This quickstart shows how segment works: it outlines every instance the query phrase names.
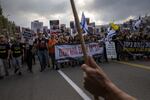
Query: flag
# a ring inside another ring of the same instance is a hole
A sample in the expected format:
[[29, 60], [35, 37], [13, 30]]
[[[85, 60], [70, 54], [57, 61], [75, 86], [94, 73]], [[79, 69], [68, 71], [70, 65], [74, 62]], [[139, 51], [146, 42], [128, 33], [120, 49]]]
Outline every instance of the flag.
[[[117, 34], [116, 30], [115, 30], [111, 27], [112, 28], [108, 27], [107, 31], [107, 35], [105, 39], [107, 41], [111, 41], [113, 36]], [[111, 26], [111, 25], [110, 24], [110, 26]]]
[[119, 30], [119, 26], [113, 23], [109, 24], [111, 25], [112, 29], [117, 30]]
[[141, 24], [142, 24], [142, 19], [140, 15], [139, 18], [139, 19], [134, 22], [136, 23], [133, 23], [133, 28], [135, 31], [139, 29]]
[[73, 37], [75, 37], [78, 33], [73, 30], [75, 29], [71, 29], [70, 35]]
[[142, 21], [141, 20], [140, 18], [139, 20], [137, 20], [134, 26], [134, 28], [135, 30], [139, 28], [140, 26]]
[[81, 23], [81, 27], [85, 33], [86, 34], [90, 33], [88, 31], [88, 29], [87, 21], [84, 14], [84, 13], [82, 13]]

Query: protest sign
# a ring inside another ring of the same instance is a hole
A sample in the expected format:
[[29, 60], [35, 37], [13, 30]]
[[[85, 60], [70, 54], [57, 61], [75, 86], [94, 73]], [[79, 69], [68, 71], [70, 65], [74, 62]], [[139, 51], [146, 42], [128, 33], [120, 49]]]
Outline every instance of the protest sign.
[[106, 48], [107, 58], [109, 59], [113, 59], [111, 58], [116, 59], [117, 57], [116, 51], [115, 44], [114, 42], [105, 42]]
[[23, 38], [32, 39], [33, 37], [33, 32], [29, 29], [25, 29], [25, 27], [22, 31], [22, 36]]
[[59, 20], [50, 20], [50, 29], [53, 30], [59, 29]]

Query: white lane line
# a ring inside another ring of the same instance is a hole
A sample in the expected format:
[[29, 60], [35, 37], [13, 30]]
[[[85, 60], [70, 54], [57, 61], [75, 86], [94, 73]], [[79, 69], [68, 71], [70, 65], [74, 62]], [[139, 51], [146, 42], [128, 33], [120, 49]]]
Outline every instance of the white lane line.
[[84, 100], [93, 100], [88, 96], [86, 96], [88, 95], [84, 93], [83, 90], [80, 89], [68, 76], [60, 70], [58, 71], [61, 76], [72, 86], [75, 90], [83, 99]]

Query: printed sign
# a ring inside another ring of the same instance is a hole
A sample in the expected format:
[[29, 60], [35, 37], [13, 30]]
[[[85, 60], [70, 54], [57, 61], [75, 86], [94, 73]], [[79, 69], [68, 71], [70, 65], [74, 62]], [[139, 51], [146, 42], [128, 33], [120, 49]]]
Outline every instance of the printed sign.
[[[81, 50], [81, 45], [77, 44], [78, 45], [59, 45], [55, 46], [55, 54], [56, 60], [70, 58], [82, 57], [83, 55], [82, 48]], [[102, 47], [97, 43], [88, 43], [90, 44], [86, 44], [86, 47], [89, 55], [103, 54], [103, 47]]]
[[117, 57], [116, 51], [115, 44], [114, 42], [105, 42], [106, 48], [107, 58], [109, 59], [113, 59], [111, 58], [116, 59]]

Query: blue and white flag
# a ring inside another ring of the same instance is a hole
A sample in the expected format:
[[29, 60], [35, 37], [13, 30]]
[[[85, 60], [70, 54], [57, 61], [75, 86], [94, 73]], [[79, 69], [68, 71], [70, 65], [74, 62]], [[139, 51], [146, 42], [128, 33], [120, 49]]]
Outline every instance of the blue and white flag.
[[135, 23], [134, 28], [134, 30], [137, 30], [140, 26], [142, 21], [141, 20], [137, 20]]
[[111, 41], [113, 36], [117, 34], [117, 32], [115, 30], [111, 29], [110, 30], [110, 26], [107, 30], [106, 42], [107, 41]]
[[142, 23], [142, 20], [140, 16], [139, 19], [134, 22], [136, 23], [133, 23], [133, 28], [135, 31], [139, 29]]
[[81, 28], [84, 30], [85, 34], [88, 34], [88, 27], [86, 19], [84, 13], [82, 13], [81, 24]]

